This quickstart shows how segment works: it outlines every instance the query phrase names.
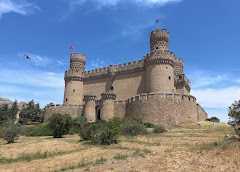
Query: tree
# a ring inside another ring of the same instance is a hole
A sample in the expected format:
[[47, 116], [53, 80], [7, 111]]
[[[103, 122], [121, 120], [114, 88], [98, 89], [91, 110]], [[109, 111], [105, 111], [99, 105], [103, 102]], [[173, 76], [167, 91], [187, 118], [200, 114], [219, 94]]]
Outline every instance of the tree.
[[8, 118], [9, 111], [8, 110], [8, 105], [4, 105], [0, 107], [0, 122], [3, 122], [7, 120]]
[[11, 106], [7, 105], [7, 104], [0, 107], [0, 122], [5, 122], [9, 120], [15, 120], [16, 118], [16, 116], [19, 110], [18, 108], [18, 104], [16, 100]]
[[17, 101], [14, 101], [14, 102], [9, 110], [9, 118], [13, 120], [16, 119], [16, 116], [19, 110]]
[[31, 101], [27, 104], [25, 108], [24, 107], [20, 113], [20, 119], [21, 123], [27, 123], [28, 121], [35, 122], [42, 122], [41, 110], [39, 104], [35, 104], [34, 100]]
[[15, 143], [13, 142], [17, 139], [20, 132], [20, 128], [18, 124], [15, 124], [13, 120], [9, 120], [7, 124], [5, 124], [6, 126], [4, 128], [3, 135], [3, 139], [7, 141], [7, 144]]
[[57, 114], [53, 114], [49, 119], [49, 127], [53, 132], [53, 137], [56, 138], [63, 138], [61, 137], [65, 134], [69, 134], [68, 133], [72, 125], [72, 120], [70, 116], [68, 115]]
[[234, 127], [236, 134], [240, 136], [240, 101], [235, 101], [229, 108], [229, 114], [228, 112], [229, 118], [230, 116], [233, 120], [233, 121], [229, 123]]
[[215, 123], [220, 123], [220, 119], [216, 117], [212, 117], [205, 120], [207, 121]]

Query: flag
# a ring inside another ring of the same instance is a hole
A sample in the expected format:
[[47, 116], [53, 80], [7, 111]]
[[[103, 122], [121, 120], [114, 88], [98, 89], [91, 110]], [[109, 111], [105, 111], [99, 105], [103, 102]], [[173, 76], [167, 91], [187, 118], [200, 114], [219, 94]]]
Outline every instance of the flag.
[[69, 46], [69, 51], [72, 52], [74, 51], [74, 46], [72, 45]]

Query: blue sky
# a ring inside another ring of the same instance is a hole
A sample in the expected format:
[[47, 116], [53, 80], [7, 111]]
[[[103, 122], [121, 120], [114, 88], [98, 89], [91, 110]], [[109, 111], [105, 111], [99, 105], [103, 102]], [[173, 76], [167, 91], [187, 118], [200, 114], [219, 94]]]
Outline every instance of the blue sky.
[[[240, 26], [239, 20], [240, 14], [240, 2], [236, 0], [50, 0], [0, 0], [0, 96], [26, 101], [34, 99], [44, 105], [50, 102], [62, 103], [64, 82], [63, 81], [63, 73], [68, 65], [69, 46], [74, 45], [76, 51], [85, 53], [88, 59], [87, 68], [89, 69], [102, 66], [121, 63], [142, 58], [149, 51], [149, 32], [156, 27], [155, 20], [160, 18], [160, 25], [166, 27], [171, 35], [171, 50], [184, 60], [186, 73], [191, 80], [192, 88], [192, 93], [206, 109], [211, 116], [217, 116], [224, 120], [227, 120], [227, 107], [235, 100], [240, 98], [240, 57], [239, 46], [240, 38], [239, 34]], [[32, 61], [24, 61], [24, 53], [32, 56]]]

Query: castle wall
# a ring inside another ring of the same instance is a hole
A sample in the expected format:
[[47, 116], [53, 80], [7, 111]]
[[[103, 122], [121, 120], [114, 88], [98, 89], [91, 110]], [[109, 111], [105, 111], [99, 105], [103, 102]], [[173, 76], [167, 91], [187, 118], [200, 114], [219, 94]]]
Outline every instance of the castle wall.
[[202, 112], [196, 102], [195, 98], [191, 96], [174, 94], [169, 94], [153, 93], [151, 94], [144, 94], [130, 98], [127, 103], [126, 108], [126, 117], [130, 117], [141, 118], [144, 122], [148, 122], [152, 123], [159, 124], [166, 127], [172, 126], [187, 122], [197, 122], [205, 118]]
[[121, 119], [123, 119], [126, 115], [126, 111], [127, 101], [115, 101], [114, 104], [114, 117]]
[[[119, 100], [125, 100], [135, 95], [142, 93], [144, 89], [143, 72], [144, 71], [139, 71], [135, 72], [129, 72], [116, 74], [116, 75], [113, 80], [112, 84], [114, 88], [114, 92], [117, 96], [118, 101]], [[111, 81], [109, 76], [106, 76], [102, 78], [97, 78], [95, 79], [93, 78], [84, 82], [84, 92], [85, 96], [86, 94], [95, 95], [100, 99], [101, 95], [101, 93], [106, 92], [109, 85]]]
[[66, 114], [70, 115], [73, 118], [75, 118], [83, 114], [83, 106], [53, 106], [46, 108], [46, 109], [44, 113], [44, 121], [47, 121], [52, 115], [57, 113], [65, 115]]

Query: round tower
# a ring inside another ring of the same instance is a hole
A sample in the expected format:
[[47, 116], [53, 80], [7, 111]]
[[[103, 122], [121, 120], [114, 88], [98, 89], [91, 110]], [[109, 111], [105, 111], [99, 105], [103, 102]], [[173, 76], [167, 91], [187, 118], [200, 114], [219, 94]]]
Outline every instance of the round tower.
[[114, 100], [116, 100], [116, 95], [114, 93], [109, 92], [101, 94], [102, 105], [101, 114], [101, 119], [107, 121], [108, 121], [114, 118]]
[[157, 30], [151, 32], [150, 41], [150, 54], [148, 54], [145, 58], [145, 66], [146, 88], [146, 92], [156, 92], [171, 93], [175, 92], [174, 81], [175, 76], [174, 73], [174, 63], [175, 55], [171, 52], [169, 50], [169, 34], [167, 30], [163, 29], [155, 29]]
[[83, 96], [84, 92], [83, 87], [83, 82], [85, 63], [86, 58], [85, 55], [78, 53], [72, 53], [70, 56], [70, 67], [65, 73], [65, 84], [64, 101], [64, 105], [79, 105], [77, 106], [83, 105]]
[[87, 121], [87, 122], [91, 123], [96, 122], [96, 105], [95, 100], [96, 102], [96, 96], [89, 95], [85, 95], [87, 96], [84, 96], [85, 107], [84, 108], [84, 116], [86, 117]]

